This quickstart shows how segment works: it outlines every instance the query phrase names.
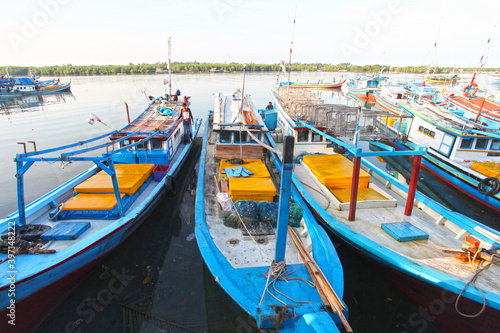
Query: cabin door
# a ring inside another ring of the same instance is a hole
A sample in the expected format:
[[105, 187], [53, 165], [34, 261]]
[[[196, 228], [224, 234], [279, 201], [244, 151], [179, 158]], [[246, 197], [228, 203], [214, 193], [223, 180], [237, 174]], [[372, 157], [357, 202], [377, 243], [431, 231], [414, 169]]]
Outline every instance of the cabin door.
[[443, 132], [443, 137], [439, 147], [438, 151], [447, 157], [450, 157], [451, 152], [453, 148], [456, 138], [455, 136], [444, 133]]
[[[167, 156], [169, 163], [174, 154], [173, 143], [173, 135], [172, 135], [168, 138], [167, 143]], [[178, 135], [181, 137], [182, 139], [182, 135]]]

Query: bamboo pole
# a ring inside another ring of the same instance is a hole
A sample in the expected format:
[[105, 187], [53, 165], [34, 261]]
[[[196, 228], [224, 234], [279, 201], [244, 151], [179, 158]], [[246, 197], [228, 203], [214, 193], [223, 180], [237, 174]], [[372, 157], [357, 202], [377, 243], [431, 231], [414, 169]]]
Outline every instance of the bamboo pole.
[[337, 294], [324, 275], [320, 268], [305, 248], [298, 234], [292, 227], [288, 226], [288, 230], [295, 245], [311, 276], [314, 281], [321, 298], [323, 299], [322, 295], [326, 298], [327, 302], [324, 302], [326, 306], [330, 306], [333, 312], [337, 313], [347, 332], [354, 332], [344, 315], [343, 312], [345, 308]]

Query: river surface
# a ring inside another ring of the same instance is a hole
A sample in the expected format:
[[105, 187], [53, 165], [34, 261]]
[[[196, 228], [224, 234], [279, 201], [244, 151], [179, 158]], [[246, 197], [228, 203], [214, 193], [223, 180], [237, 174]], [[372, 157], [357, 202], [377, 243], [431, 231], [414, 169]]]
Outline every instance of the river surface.
[[[73, 322], [83, 332], [169, 332], [175, 328], [180, 332], [200, 331], [221, 332], [256, 332], [255, 324], [216, 284], [204, 264], [194, 238], [194, 191], [196, 184], [197, 164], [201, 143], [199, 138], [196, 148], [179, 176], [178, 183], [182, 187], [176, 198], [166, 198], [138, 231], [84, 278], [71, 294], [63, 301], [41, 325], [37, 332], [66, 332]], [[14, 156], [25, 148], [17, 142], [35, 141], [37, 150], [46, 149], [88, 139], [122, 127], [128, 122], [124, 102], [129, 106], [131, 120], [139, 115], [147, 106], [147, 95], [157, 96], [169, 91], [162, 81], [167, 76], [157, 75], [136, 76], [83, 77], [67, 78], [72, 80], [72, 93], [3, 102], [0, 106], [0, 122], [2, 151], [0, 181], [0, 216], [3, 217], [17, 210], [17, 205]], [[334, 240], [338, 252], [344, 266], [345, 290], [344, 299], [350, 310], [350, 322], [356, 332], [437, 332], [430, 321], [421, 320], [414, 324], [415, 315], [421, 316], [418, 308], [386, 280], [380, 268]], [[193, 117], [205, 118], [207, 110], [213, 109], [213, 93], [236, 91], [243, 83], [241, 73], [216, 73], [173, 75], [173, 89], [181, 89], [181, 95], [191, 96]], [[58, 163], [35, 164], [25, 175], [25, 202], [32, 201], [90, 166], [85, 163]], [[434, 188], [435, 198], [448, 206], [493, 227], [498, 221], [497, 215], [459, 195], [446, 185], [422, 171], [421, 177], [421, 189]], [[275, 87], [277, 73], [247, 73], [244, 90], [251, 95], [256, 108], [264, 108], [271, 99], [269, 91]], [[106, 306], [92, 309], [87, 302], [106, 289], [113, 271], [128, 271], [130, 280], [122, 291]], [[395, 161], [377, 162], [389, 171], [404, 175], [407, 163]], [[302, 77], [340, 78], [343, 73], [302, 73]], [[348, 105], [342, 93], [327, 92], [325, 98]], [[92, 112], [102, 121], [91, 126], [86, 122]], [[25, 149], [32, 152], [34, 145], [28, 142]]]

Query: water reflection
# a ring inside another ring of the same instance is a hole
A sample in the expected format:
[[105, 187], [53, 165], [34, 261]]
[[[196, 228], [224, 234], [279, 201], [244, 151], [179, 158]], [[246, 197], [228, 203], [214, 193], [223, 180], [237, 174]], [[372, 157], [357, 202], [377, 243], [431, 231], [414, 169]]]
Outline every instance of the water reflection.
[[76, 98], [72, 92], [59, 92], [59, 93], [39, 95], [30, 95], [26, 96], [12, 97], [4, 98], [0, 99], [0, 114], [8, 115], [13, 113], [26, 112], [33, 112], [43, 110], [43, 107], [46, 106], [56, 104], [62, 104], [66, 103], [68, 99], [76, 100]]

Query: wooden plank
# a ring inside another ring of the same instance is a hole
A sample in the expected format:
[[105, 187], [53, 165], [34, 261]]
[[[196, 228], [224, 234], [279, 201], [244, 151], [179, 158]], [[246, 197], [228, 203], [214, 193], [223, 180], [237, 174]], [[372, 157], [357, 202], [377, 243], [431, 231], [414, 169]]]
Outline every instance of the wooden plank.
[[229, 193], [228, 182], [227, 178], [220, 178], [220, 192], [225, 193]]
[[[240, 158], [240, 145], [221, 145], [217, 144], [215, 147], [215, 155], [217, 159], [225, 159]], [[245, 157], [245, 159], [259, 159], [263, 158], [264, 148], [260, 146], [243, 145], [241, 151], [241, 155]]]
[[397, 222], [393, 223], [382, 223], [381, 228], [395, 239], [400, 242], [404, 242], [418, 240], [425, 240], [429, 238], [428, 234], [407, 222]]
[[41, 237], [41, 239], [46, 240], [72, 240], [77, 238], [85, 231], [90, 227], [90, 222], [60, 222], [50, 230], [44, 233]]
[[353, 332], [353, 331], [343, 313], [345, 309], [341, 300], [336, 294], [333, 288], [328, 281], [317, 264], [312, 257], [306, 250], [296, 230], [289, 226], [288, 230], [296, 247], [310, 274], [316, 286], [320, 286], [317, 290], [323, 300], [322, 294], [328, 301], [324, 305], [329, 305], [335, 313], [337, 313], [347, 332]]

